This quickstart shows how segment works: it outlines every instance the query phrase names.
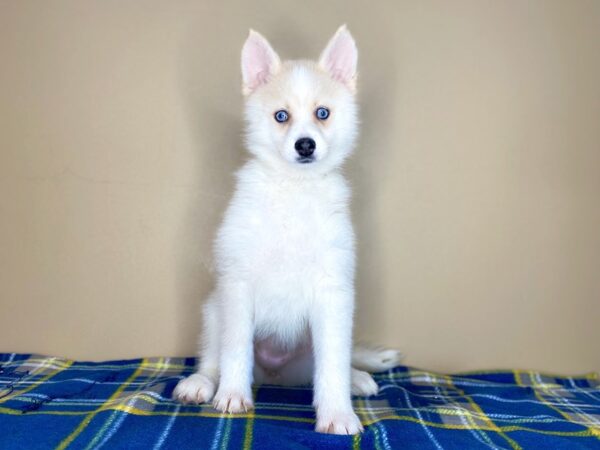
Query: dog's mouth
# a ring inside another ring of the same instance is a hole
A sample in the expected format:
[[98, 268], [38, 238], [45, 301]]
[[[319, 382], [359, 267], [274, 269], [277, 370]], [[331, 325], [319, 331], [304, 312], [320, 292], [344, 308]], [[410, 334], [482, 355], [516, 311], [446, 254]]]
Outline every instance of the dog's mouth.
[[315, 160], [314, 156], [309, 156], [307, 157], [298, 157], [296, 160], [298, 163], [305, 164], [311, 163], [315, 161]]

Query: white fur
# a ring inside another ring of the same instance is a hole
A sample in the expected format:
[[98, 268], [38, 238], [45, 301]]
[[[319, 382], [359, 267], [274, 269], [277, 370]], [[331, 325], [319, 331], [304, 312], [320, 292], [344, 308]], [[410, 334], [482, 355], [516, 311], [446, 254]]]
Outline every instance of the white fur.
[[[204, 308], [204, 325], [198, 372], [179, 383], [173, 397], [185, 402], [201, 403], [212, 400], [217, 410], [234, 413], [247, 411], [252, 406], [251, 383], [256, 382], [291, 384], [314, 382], [314, 403], [317, 415], [316, 431], [353, 435], [363, 428], [352, 409], [351, 394], [370, 395], [377, 393], [377, 385], [368, 373], [351, 367], [354, 300], [355, 247], [349, 207], [350, 189], [340, 170], [341, 165], [353, 149], [358, 129], [354, 89], [356, 74], [356, 48], [349, 32], [343, 26], [328, 44], [319, 64], [308, 61], [281, 61], [266, 40], [256, 32], [251, 32], [242, 52], [243, 90], [246, 96], [247, 147], [252, 157], [237, 174], [237, 186], [215, 241], [217, 283]], [[398, 363], [398, 354], [362, 348], [353, 359], [355, 365], [384, 370]], [[276, 370], [269, 370], [254, 361], [262, 341], [280, 350], [291, 359]], [[310, 137], [316, 142], [315, 161], [308, 164], [299, 164], [294, 144], [300, 137]], [[285, 125], [274, 121], [274, 113], [281, 108], [289, 112], [290, 119]], [[315, 108], [326, 106], [332, 114], [325, 122], [315, 118]]]

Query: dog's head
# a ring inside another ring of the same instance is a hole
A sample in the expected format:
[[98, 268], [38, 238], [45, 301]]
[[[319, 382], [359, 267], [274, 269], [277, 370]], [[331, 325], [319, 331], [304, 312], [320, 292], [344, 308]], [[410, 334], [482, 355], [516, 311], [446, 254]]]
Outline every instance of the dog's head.
[[266, 39], [256, 32], [251, 31], [243, 47], [241, 60], [243, 84], [243, 92], [246, 97], [247, 144], [249, 151], [261, 160], [280, 170], [297, 173], [323, 173], [340, 166], [352, 150], [357, 136], [357, 107], [355, 101], [357, 51], [355, 43], [347, 28], [343, 25], [329, 41], [318, 62], [308, 61], [281, 61]]

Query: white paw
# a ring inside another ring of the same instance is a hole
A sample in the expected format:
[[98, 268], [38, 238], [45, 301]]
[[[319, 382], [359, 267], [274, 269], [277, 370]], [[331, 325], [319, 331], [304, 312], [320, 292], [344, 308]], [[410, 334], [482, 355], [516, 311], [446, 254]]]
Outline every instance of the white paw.
[[213, 401], [213, 407], [218, 410], [225, 413], [244, 413], [254, 408], [253, 402], [251, 396], [243, 394], [237, 391], [229, 391], [225, 392], [221, 389], [219, 389]]
[[402, 354], [398, 350], [392, 349], [380, 349], [377, 355], [380, 360], [382, 365], [388, 368], [392, 368], [398, 365], [402, 358]]
[[189, 403], [198, 404], [208, 402], [212, 399], [215, 391], [215, 384], [209, 377], [196, 373], [180, 381], [173, 392], [172, 398], [185, 404]]
[[322, 433], [336, 434], [341, 435], [352, 435], [357, 434], [363, 431], [363, 427], [355, 413], [351, 409], [348, 411], [340, 411], [321, 413], [317, 409], [317, 421], [315, 431]]
[[352, 395], [363, 396], [370, 396], [375, 395], [379, 392], [379, 387], [373, 378], [368, 372], [352, 369], [351, 378], [351, 389]]
[[364, 344], [358, 344], [353, 348], [352, 361], [352, 365], [357, 368], [373, 373], [374, 372], [379, 372], [388, 370], [398, 365], [402, 359], [402, 355], [398, 350]]

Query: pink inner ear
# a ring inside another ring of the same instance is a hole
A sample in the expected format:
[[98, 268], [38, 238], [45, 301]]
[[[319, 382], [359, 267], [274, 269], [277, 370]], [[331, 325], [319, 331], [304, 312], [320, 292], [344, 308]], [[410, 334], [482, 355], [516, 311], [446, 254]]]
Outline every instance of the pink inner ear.
[[273, 51], [263, 39], [257, 36], [250, 36], [245, 45], [243, 51], [242, 64], [243, 80], [245, 85], [251, 90], [267, 82], [272, 72], [274, 61], [276, 57]]
[[343, 83], [347, 83], [353, 80], [356, 74], [357, 53], [355, 44], [350, 34], [344, 31], [336, 35], [326, 49], [322, 58], [321, 63], [334, 79]]
[[255, 81], [255, 85], [249, 87], [254, 88], [258, 86], [267, 82], [269, 77], [269, 72], [267, 71], [261, 71], [257, 73], [256, 73], [255, 77], [256, 83]]

